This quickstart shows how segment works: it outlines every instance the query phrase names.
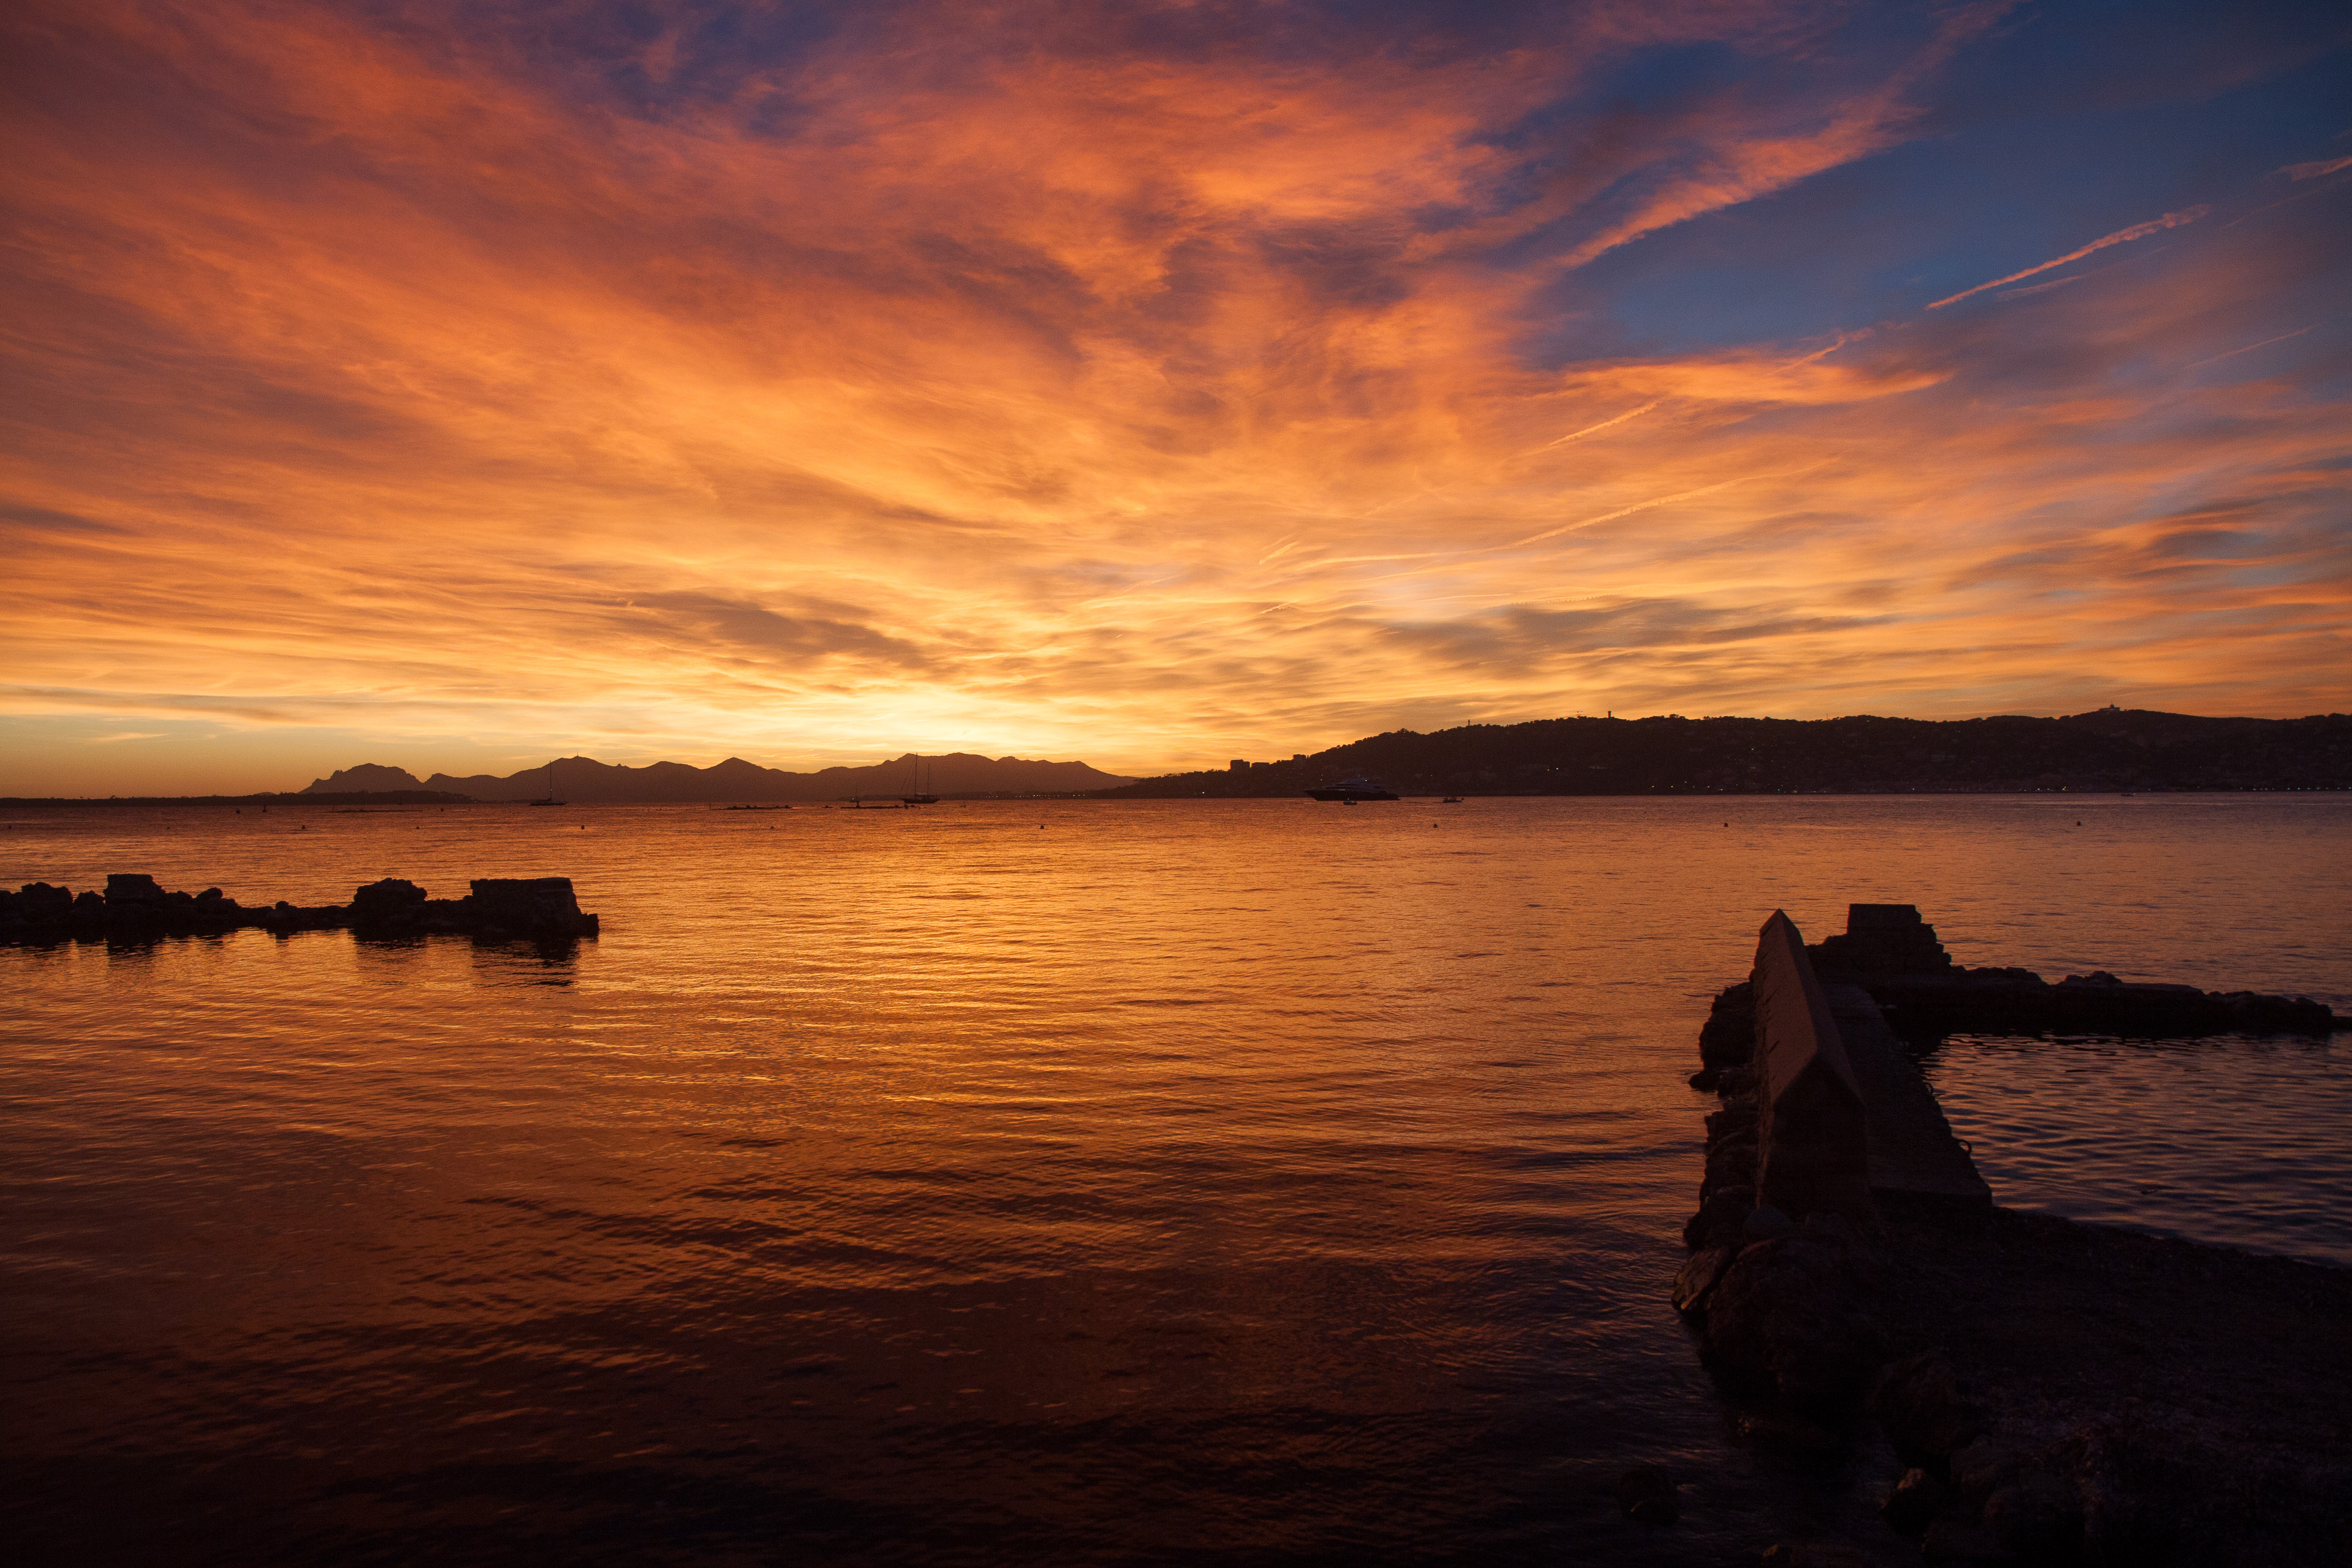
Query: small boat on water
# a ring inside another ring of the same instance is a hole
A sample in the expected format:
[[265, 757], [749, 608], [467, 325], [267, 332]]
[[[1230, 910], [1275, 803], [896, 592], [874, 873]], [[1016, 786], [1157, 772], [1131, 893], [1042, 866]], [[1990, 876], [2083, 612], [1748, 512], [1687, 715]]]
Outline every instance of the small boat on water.
[[1323, 802], [1336, 802], [1351, 805], [1366, 801], [1396, 801], [1399, 796], [1378, 782], [1360, 775], [1353, 775], [1338, 783], [1305, 792], [1310, 798]]
[[1463, 804], [1463, 797], [1452, 795], [1444, 796], [1441, 804]]

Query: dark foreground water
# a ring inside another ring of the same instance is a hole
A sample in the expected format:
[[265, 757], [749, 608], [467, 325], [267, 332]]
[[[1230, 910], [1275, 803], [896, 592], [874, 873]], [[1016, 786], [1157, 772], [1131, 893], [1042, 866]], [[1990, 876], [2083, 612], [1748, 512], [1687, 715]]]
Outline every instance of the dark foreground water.
[[[570, 874], [605, 934], [562, 954], [447, 940], [376, 946], [339, 932], [0, 951], [6, 1394], [0, 1458], [19, 1562], [268, 1563], [1683, 1563], [1740, 1560], [1792, 1531], [1883, 1541], [1870, 1510], [1893, 1465], [1882, 1450], [1832, 1463], [1759, 1456], [1736, 1441], [1664, 1298], [1697, 1182], [1703, 1098], [1684, 1087], [1709, 994], [1746, 973], [1757, 924], [1778, 905], [1818, 937], [1855, 900], [1917, 901], [1959, 960], [2300, 992], [2352, 1007], [2352, 803], [2336, 796], [1402, 803], [988, 804], [898, 813], [488, 808], [360, 814], [89, 811], [17, 816], [0, 834], [0, 880], [96, 884], [117, 869], [257, 901], [342, 901], [358, 882], [399, 874], [453, 895], [469, 876]], [[2348, 1262], [2346, 1039], [2168, 1045], [1952, 1041], [1929, 1066], [2002, 1200]], [[1684, 1523], [1655, 1531], [1619, 1521], [1608, 1484], [1645, 1461], [1684, 1479]]]

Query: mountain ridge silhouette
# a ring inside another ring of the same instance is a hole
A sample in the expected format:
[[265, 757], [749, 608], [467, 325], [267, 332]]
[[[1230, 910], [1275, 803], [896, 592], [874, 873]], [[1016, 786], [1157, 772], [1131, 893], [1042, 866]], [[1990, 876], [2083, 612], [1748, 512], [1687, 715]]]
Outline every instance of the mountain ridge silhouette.
[[766, 768], [734, 756], [705, 768], [665, 761], [640, 767], [604, 763], [585, 756], [564, 757], [502, 777], [486, 773], [460, 777], [437, 772], [423, 781], [404, 769], [371, 763], [337, 770], [298, 793], [308, 795], [423, 789], [463, 795], [480, 801], [513, 801], [549, 798], [581, 804], [656, 804], [833, 800], [845, 796], [926, 794], [1060, 794], [1116, 787], [1137, 781], [1104, 773], [1080, 762], [1056, 762], [957, 752], [925, 756], [911, 752], [881, 763], [858, 767], [835, 766], [807, 773]]

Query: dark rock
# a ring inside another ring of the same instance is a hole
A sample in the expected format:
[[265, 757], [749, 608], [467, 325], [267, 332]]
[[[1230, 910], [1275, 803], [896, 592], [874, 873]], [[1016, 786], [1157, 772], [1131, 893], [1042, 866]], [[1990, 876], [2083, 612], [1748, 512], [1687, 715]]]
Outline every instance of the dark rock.
[[475, 879], [470, 899], [462, 901], [472, 906], [472, 916], [484, 934], [541, 937], [593, 936], [597, 931], [597, 918], [579, 910], [571, 880], [567, 877], [521, 879]]
[[1952, 961], [1938, 941], [1934, 928], [1923, 921], [1915, 905], [1851, 904], [1846, 933], [1825, 939], [1812, 950], [1817, 967], [1827, 972], [1864, 975], [1894, 974], [1939, 974], [1952, 970]]
[[1700, 1052], [1704, 1067], [1719, 1071], [1748, 1062], [1754, 1048], [1754, 1006], [1752, 984], [1741, 983], [1727, 988], [1715, 998], [1700, 1037]]
[[356, 889], [351, 905], [355, 929], [369, 930], [414, 923], [426, 902], [426, 890], [405, 879], [386, 879]]
[[2169, 1435], [2160, 1440], [2164, 1452], [2141, 1431], [2101, 1421], [2085, 1436], [2074, 1469], [2083, 1512], [2083, 1528], [2087, 1557], [2095, 1563], [2125, 1564], [2139, 1562], [2159, 1562], [2172, 1556], [2180, 1532], [2175, 1505], [2199, 1489]]
[[1723, 1187], [1706, 1194], [1701, 1207], [1685, 1225], [1685, 1245], [1695, 1251], [1715, 1245], [1737, 1245], [1740, 1238], [1740, 1229], [1752, 1207], [1753, 1189], [1743, 1185]]
[[470, 907], [467, 900], [428, 900], [416, 909], [417, 930], [431, 931], [463, 931], [470, 930]]
[[1838, 1417], [1855, 1408], [1871, 1387], [1884, 1352], [1881, 1335], [1860, 1304], [1870, 1281], [1851, 1249], [1801, 1237], [1786, 1237], [1748, 1246], [1720, 1276], [1707, 1302], [1706, 1344], [1719, 1366], [1734, 1382], [1773, 1388], [1792, 1408], [1810, 1415]]
[[1710, 1147], [1706, 1154], [1701, 1194], [1707, 1195], [1725, 1188], [1752, 1188], [1755, 1183], [1758, 1146], [1752, 1133], [1743, 1141], [1728, 1142]]
[[1761, 1561], [1771, 1568], [1880, 1568], [1878, 1560], [1859, 1549], [1844, 1542], [1815, 1541], [1797, 1543], [1777, 1543], [1766, 1549]]
[[2302, 999], [2241, 992], [2206, 993], [2188, 985], [2124, 982], [2105, 971], [2067, 977], [2055, 986], [2026, 970], [1979, 968], [1938, 974], [1874, 974], [1864, 981], [1872, 996], [1914, 1037], [1965, 1032], [2108, 1034], [2140, 1038], [2202, 1036], [2227, 1032], [2327, 1034], [2336, 1023], [2326, 1005]]
[[18, 906], [27, 924], [63, 922], [70, 916], [76, 902], [75, 897], [68, 887], [35, 882], [22, 886], [17, 895]]
[[1649, 1524], [1672, 1524], [1680, 1517], [1677, 1487], [1666, 1471], [1655, 1466], [1643, 1466], [1627, 1471], [1616, 1481], [1615, 1495], [1621, 1512], [1628, 1519]]
[[1676, 1310], [1685, 1315], [1695, 1315], [1703, 1310], [1705, 1301], [1736, 1256], [1736, 1248], [1718, 1246], [1704, 1249], [1687, 1259], [1676, 1275], [1672, 1289], [1672, 1300]]
[[1760, 1242], [1789, 1235], [1796, 1229], [1794, 1222], [1779, 1208], [1768, 1204], [1752, 1208], [1742, 1222], [1741, 1237], [1746, 1242]]
[[2224, 1009], [2231, 1031], [2256, 1034], [2289, 1033], [2325, 1037], [2337, 1029], [2340, 1024], [2326, 1005], [2301, 996], [2287, 998], [2238, 991], [2213, 997]]
[[1744, 1132], [1752, 1142], [1758, 1121], [1757, 1111], [1752, 1105], [1729, 1106], [1706, 1115], [1705, 1121], [1708, 1143], [1738, 1138]]
[[1929, 1564], [1983, 1564], [2000, 1563], [2011, 1561], [1990, 1531], [1976, 1521], [1958, 1518], [1946, 1518], [1930, 1526], [1921, 1547], [1923, 1560]]
[[2015, 1479], [2020, 1466], [2012, 1450], [1990, 1436], [1980, 1436], [1951, 1455], [1949, 1465], [1952, 1482], [1970, 1504], [1980, 1504], [1994, 1491]]
[[2084, 1532], [2084, 1510], [2076, 1489], [2056, 1478], [2034, 1473], [1992, 1492], [1984, 1504], [1983, 1521], [2002, 1548], [2023, 1562], [2037, 1563], [2066, 1561], [2080, 1550]]
[[104, 898], [110, 907], [134, 906], [159, 904], [164, 900], [164, 892], [149, 874], [111, 874], [108, 876]]
[[1739, 1436], [1760, 1447], [1822, 1457], [1837, 1456], [1850, 1447], [1849, 1436], [1837, 1426], [1782, 1410], [1752, 1410], [1741, 1413], [1734, 1423]]
[[1944, 1458], [1982, 1432], [1982, 1413], [1965, 1394], [1948, 1361], [1938, 1352], [1929, 1352], [1890, 1364], [1882, 1372], [1871, 1400], [1871, 1412], [1877, 1416], [1897, 1455], [1911, 1464], [1931, 1463], [1940, 1468]]
[[1912, 1468], [1903, 1475], [1882, 1505], [1882, 1513], [1891, 1528], [1905, 1536], [1916, 1537], [1924, 1532], [1938, 1515], [1954, 1500], [1949, 1489], [1923, 1468]]
[[274, 933], [282, 935], [299, 931], [344, 929], [351, 924], [351, 911], [347, 906], [299, 907], [282, 900], [257, 922]]

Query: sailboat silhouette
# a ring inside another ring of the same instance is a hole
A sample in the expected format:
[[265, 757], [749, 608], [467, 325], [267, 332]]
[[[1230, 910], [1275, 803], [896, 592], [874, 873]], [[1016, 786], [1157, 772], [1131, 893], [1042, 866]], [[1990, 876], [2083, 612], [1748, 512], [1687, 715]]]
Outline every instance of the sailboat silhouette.
[[899, 797], [905, 805], [911, 805], [936, 804], [938, 799], [936, 794], [925, 793], [922, 788], [921, 761], [915, 753], [909, 753], [911, 792]]

